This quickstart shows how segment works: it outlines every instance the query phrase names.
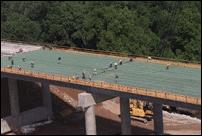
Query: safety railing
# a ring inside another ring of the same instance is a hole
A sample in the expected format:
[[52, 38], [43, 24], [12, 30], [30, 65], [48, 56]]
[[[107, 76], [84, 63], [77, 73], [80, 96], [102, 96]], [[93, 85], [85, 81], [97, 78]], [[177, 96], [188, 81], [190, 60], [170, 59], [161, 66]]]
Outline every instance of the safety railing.
[[[41, 43], [27, 42], [21, 41], [11, 40], [5, 39], [1, 39], [1, 41], [13, 42], [17, 43], [30, 44], [40, 46], [53, 47], [53, 49], [55, 48], [64, 49], [68, 49], [72, 48], [71, 49], [83, 52], [94, 53], [106, 55], [118, 56], [127, 57], [135, 57], [133, 58], [140, 57], [145, 58], [149, 57], [146, 55], [142, 55], [127, 53], [114, 52], [101, 50], [90, 49], [82, 48], [75, 47], [63, 46], [48, 44]], [[164, 58], [160, 57], [150, 56], [154, 59], [161, 60], [172, 61], [179, 62], [188, 63], [192, 63], [201, 64], [201, 62], [197, 61], [182, 60], [169, 58]]]
[[146, 89], [138, 88], [127, 86], [114, 84], [101, 82], [92, 82], [94, 81], [88, 82], [88, 80], [73, 79], [69, 80], [68, 77], [64, 76], [54, 75], [44, 73], [29, 71], [25, 70], [11, 69], [5, 67], [1, 67], [1, 72], [11, 73], [16, 74], [34, 77], [46, 79], [51, 80], [66, 82], [74, 84], [82, 85], [86, 86], [90, 86], [99, 88], [103, 88], [105, 89], [118, 91], [136, 94], [147, 96], [160, 98], [165, 99], [182, 102], [190, 103], [198, 105], [201, 105], [201, 98], [199, 98], [188, 96], [176, 94], [169, 93], [157, 91]]

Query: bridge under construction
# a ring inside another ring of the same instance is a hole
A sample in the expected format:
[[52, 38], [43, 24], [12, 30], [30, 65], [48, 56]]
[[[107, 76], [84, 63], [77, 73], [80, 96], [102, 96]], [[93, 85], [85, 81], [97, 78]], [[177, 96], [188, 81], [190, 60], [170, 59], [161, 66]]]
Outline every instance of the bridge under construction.
[[[178, 66], [179, 62], [170, 61], [171, 65], [169, 69], [166, 69], [166, 64], [156, 63], [138, 61], [134, 58], [134, 62], [130, 62], [128, 57], [97, 54], [86, 52], [72, 52], [67, 50], [63, 51], [42, 49], [40, 50], [33, 51], [26, 53], [22, 53], [11, 56], [15, 63], [14, 64], [11, 70], [6, 67], [12, 62], [6, 58], [1, 58], [1, 77], [5, 77], [9, 79], [9, 84], [14, 87], [10, 89], [10, 93], [17, 93], [15, 92], [11, 92], [17, 90], [17, 86], [13, 85], [18, 80], [23, 80], [43, 83], [45, 93], [43, 94], [49, 96], [49, 84], [85, 90], [87, 93], [79, 94], [79, 105], [86, 108], [86, 127], [87, 125], [86, 132], [88, 134], [96, 134], [96, 126], [93, 113], [94, 111], [94, 105], [100, 102], [116, 97], [120, 97], [121, 114], [123, 115], [122, 120], [122, 134], [130, 134], [129, 107], [129, 99], [135, 99], [152, 102], [154, 105], [154, 129], [157, 134], [163, 133], [162, 123], [162, 104], [196, 110], [201, 110], [201, 68], [195, 68]], [[51, 106], [49, 97], [44, 98], [45, 103], [44, 109], [47, 113], [37, 121], [48, 116], [52, 116]], [[118, 69], [110, 68], [109, 67], [109, 62], [118, 62], [121, 58], [123, 62], [122, 65], [118, 65]], [[16, 102], [13, 106], [13, 115], [21, 116], [16, 107]], [[83, 69], [84, 71], [85, 69], [87, 80], [81, 79]], [[69, 78], [76, 74], [78, 74], [80, 78], [78, 80]], [[118, 74], [120, 78], [118, 84], [115, 80], [115, 74]], [[57, 63], [58, 57], [62, 57], [60, 65]], [[94, 67], [97, 71], [97, 75], [92, 74]], [[21, 65], [22, 70], [17, 69], [17, 65]], [[31, 67], [31, 61], [34, 61], [34, 68]], [[91, 82], [87, 81], [90, 75], [92, 78]], [[25, 62], [21, 61], [23, 57], [27, 58]], [[107, 72], [104, 72], [104, 67], [108, 67]], [[18, 98], [13, 98], [13, 101], [17, 101]], [[30, 123], [25, 121], [23, 125]], [[33, 118], [32, 122], [36, 121]]]

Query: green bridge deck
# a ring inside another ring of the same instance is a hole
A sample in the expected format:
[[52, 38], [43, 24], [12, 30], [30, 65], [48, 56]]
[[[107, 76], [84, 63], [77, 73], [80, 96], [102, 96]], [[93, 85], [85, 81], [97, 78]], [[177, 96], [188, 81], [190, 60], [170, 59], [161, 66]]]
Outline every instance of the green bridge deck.
[[[134, 87], [147, 89], [159, 91], [190, 96], [201, 98], [201, 69], [175, 66], [171, 65], [167, 71], [166, 66], [167, 65], [163, 64], [150, 63], [138, 61], [129, 62], [129, 60], [123, 59], [123, 64], [121, 65], [118, 64], [118, 69], [114, 69], [114, 62], [119, 62], [119, 58], [103, 57], [99, 56], [68, 52], [64, 52], [51, 50], [40, 50], [31, 52], [20, 54], [13, 56], [14, 63], [13, 68], [17, 68], [20, 64], [23, 70], [28, 70], [32, 71], [58, 75], [70, 77], [77, 73], [80, 79], [82, 76], [82, 71], [85, 70], [87, 79], [91, 74], [92, 78], [92, 81], [99, 81], [129, 86]], [[1, 66], [5, 67], [12, 64], [8, 58], [1, 58]], [[115, 73], [117, 73], [119, 77], [119, 81], [118, 84], [115, 80]], [[93, 68], [96, 68], [98, 74], [93, 76]], [[58, 57], [61, 57], [61, 64], [57, 64]], [[113, 62], [113, 67], [109, 68], [109, 62]], [[34, 63], [34, 68], [31, 68], [31, 61], [35, 62]], [[102, 71], [104, 71], [104, 67], [108, 67], [107, 73]], [[26, 56], [26, 60], [24, 63], [21, 59]]]

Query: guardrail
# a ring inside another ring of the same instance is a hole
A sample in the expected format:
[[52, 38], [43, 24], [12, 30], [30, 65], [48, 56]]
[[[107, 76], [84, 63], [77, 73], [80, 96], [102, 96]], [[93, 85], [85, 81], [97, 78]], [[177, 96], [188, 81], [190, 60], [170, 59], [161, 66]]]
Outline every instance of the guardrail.
[[[19, 41], [13, 40], [1, 39], [1, 41], [13, 42], [26, 44], [30, 44], [40, 46], [45, 46], [50, 47], [50, 46], [54, 48], [64, 49], [68, 49], [72, 48], [71, 49], [84, 52], [93, 53], [108, 55], [120, 56], [125, 57], [135, 57], [133, 58], [139, 57], [146, 58], [149, 56], [145, 55], [140, 55], [128, 53], [113, 52], [109, 51], [99, 50], [91, 49], [81, 48], [75, 47], [63, 46], [48, 44], [39, 43], [29, 42]], [[188, 63], [192, 63], [201, 64], [201, 62], [197, 61], [182, 60], [169, 58], [164, 58], [160, 57], [150, 56], [154, 59], [162, 60], [171, 61], [179, 62]]]
[[146, 89], [132, 87], [121, 85], [113, 84], [109, 83], [97, 82], [90, 81], [92, 82], [85, 81], [87, 80], [73, 79], [69, 80], [68, 77], [64, 76], [54, 75], [37, 72], [28, 71], [26, 70], [10, 69], [5, 67], [1, 67], [1, 72], [11, 73], [16, 74], [29, 76], [46, 79], [50, 80], [54, 80], [59, 81], [66, 82], [74, 84], [82, 85], [86, 86], [90, 86], [99, 88], [103, 88], [105, 89], [118, 91], [136, 94], [147, 96], [160, 98], [177, 101], [182, 102], [190, 103], [192, 104], [201, 105], [201, 98], [198, 98], [194, 97], [168, 93]]

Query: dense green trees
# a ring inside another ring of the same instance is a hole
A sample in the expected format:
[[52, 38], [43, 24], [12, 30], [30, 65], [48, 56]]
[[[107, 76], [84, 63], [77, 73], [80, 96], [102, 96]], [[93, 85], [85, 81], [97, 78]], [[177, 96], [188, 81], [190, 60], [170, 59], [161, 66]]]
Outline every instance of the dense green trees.
[[54, 44], [75, 47], [96, 49], [145, 55], [157, 56], [181, 59], [196, 61], [201, 61], [201, 1], [1, 1], [1, 38], [6, 39]]

